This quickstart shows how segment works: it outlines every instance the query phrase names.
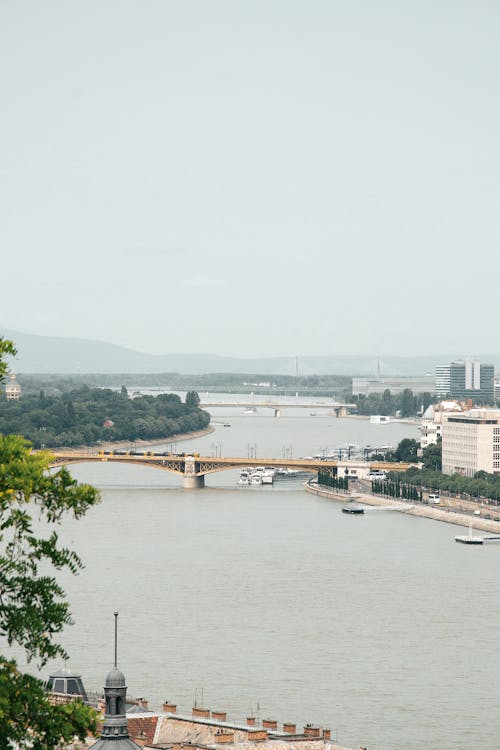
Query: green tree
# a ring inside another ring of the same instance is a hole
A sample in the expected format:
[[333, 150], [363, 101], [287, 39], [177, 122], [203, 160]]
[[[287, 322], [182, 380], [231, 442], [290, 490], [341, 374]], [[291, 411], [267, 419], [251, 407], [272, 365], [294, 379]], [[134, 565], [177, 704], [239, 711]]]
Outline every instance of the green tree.
[[416, 440], [412, 439], [404, 438], [399, 444], [394, 454], [395, 461], [408, 462], [416, 461], [419, 444]]
[[199, 406], [200, 400], [198, 393], [195, 391], [188, 391], [186, 394], [185, 400], [185, 404], [190, 407], [194, 408]]
[[[54, 639], [64, 626], [72, 622], [68, 604], [64, 599], [64, 592], [49, 571], [67, 569], [76, 574], [83, 564], [74, 551], [60, 545], [55, 528], [68, 513], [78, 518], [99, 500], [97, 490], [87, 485], [78, 485], [65, 468], [53, 474], [48, 472], [51, 459], [50, 453], [32, 453], [28, 441], [17, 435], [0, 435], [0, 640], [24, 648], [28, 661], [36, 660], [41, 667], [51, 658], [66, 655], [64, 649]], [[95, 730], [95, 711], [79, 701], [66, 705], [54, 706], [50, 704], [42, 682], [36, 678], [20, 672], [15, 661], [0, 656], [0, 748], [5, 749], [53, 750], [62, 742], [70, 742], [74, 736], [84, 740], [88, 730]], [[6, 375], [5, 355], [15, 353], [13, 343], [0, 338], [0, 374]], [[35, 535], [30, 507], [36, 508], [36, 517], [41, 517], [49, 530], [46, 536]]]
[[424, 448], [422, 458], [423, 468], [426, 469], [442, 470], [442, 442], [440, 437], [436, 444], [432, 444]]

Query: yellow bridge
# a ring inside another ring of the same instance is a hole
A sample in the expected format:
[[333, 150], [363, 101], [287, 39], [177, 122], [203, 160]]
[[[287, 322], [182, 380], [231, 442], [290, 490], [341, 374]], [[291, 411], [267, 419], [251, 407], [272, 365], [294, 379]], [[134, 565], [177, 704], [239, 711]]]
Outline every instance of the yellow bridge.
[[[334, 460], [305, 459], [221, 457], [208, 457], [197, 454], [181, 454], [146, 452], [142, 453], [120, 451], [78, 452], [74, 451], [56, 452], [52, 452], [53, 458], [51, 466], [56, 467], [71, 464], [93, 462], [110, 462], [142, 465], [175, 473], [182, 476], [185, 488], [203, 488], [205, 475], [221, 471], [261, 466], [263, 467], [286, 468], [312, 473], [320, 471], [336, 475], [339, 463], [343, 466], [347, 463]], [[368, 462], [370, 470], [391, 471], [404, 471], [414, 464], [404, 463]]]

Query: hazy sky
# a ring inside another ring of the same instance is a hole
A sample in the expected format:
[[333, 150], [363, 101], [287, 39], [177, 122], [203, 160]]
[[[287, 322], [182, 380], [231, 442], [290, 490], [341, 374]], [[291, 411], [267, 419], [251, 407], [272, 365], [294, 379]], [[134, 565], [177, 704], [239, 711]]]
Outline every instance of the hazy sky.
[[249, 356], [359, 353], [392, 354], [498, 351], [500, 244], [500, 3], [496, 0], [393, 0], [59, 0], [0, 0], [0, 207], [1, 280], [0, 324], [25, 332], [102, 339], [151, 352], [211, 352]]

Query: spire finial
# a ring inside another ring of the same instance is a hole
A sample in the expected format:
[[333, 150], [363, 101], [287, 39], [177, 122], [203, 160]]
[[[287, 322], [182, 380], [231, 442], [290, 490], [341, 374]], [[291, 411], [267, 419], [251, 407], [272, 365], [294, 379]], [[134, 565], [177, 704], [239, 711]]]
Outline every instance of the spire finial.
[[115, 628], [114, 649], [114, 666], [117, 667], [117, 628], [118, 612], [114, 612], [115, 624]]

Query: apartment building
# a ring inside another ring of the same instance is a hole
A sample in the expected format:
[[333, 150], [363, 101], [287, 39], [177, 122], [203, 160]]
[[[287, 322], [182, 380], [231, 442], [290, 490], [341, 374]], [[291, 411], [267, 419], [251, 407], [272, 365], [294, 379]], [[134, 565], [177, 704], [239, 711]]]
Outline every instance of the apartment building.
[[481, 470], [491, 473], [500, 473], [500, 409], [473, 409], [459, 414], [447, 413], [441, 430], [442, 438], [442, 471], [446, 474], [458, 473], [470, 477]]

